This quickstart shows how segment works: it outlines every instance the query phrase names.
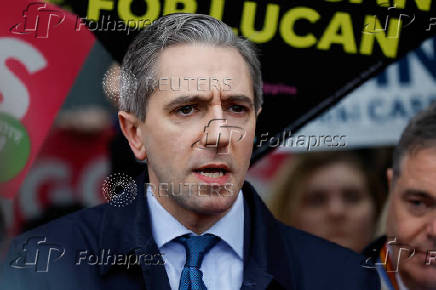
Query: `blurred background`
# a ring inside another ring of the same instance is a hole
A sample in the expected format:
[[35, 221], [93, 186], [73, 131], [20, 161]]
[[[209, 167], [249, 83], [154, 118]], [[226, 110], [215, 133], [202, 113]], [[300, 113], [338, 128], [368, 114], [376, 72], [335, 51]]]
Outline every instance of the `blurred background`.
[[[393, 64], [384, 69], [322, 114], [294, 132], [288, 128], [278, 135], [261, 132], [258, 136], [267, 138], [271, 151], [254, 163], [248, 173], [247, 180], [253, 184], [275, 216], [283, 222], [348, 247], [358, 252], [378, 234], [384, 232], [380, 220], [387, 195], [386, 171], [391, 165], [392, 149], [409, 119], [436, 99], [436, 38], [430, 38]], [[40, 150], [13, 198], [0, 198], [0, 238], [2, 254], [13, 236], [53, 219], [82, 208], [94, 206], [106, 201], [102, 191], [102, 183], [111, 173], [122, 172], [134, 177], [146, 168], [144, 164], [136, 161], [120, 131], [116, 113], [116, 93], [106, 76], [116, 74], [118, 67], [118, 62], [99, 41], [95, 40], [82, 67], [45, 138]], [[52, 1], [68, 9], [72, 9], [69, 1]], [[271, 87], [265, 86], [263, 91], [270, 92]]]

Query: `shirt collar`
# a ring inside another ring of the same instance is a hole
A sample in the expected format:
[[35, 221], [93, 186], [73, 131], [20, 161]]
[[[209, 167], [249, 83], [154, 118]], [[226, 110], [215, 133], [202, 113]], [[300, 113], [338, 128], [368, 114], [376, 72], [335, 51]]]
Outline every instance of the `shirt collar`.
[[228, 244], [237, 254], [242, 260], [243, 258], [244, 232], [244, 200], [242, 190], [239, 190], [238, 196], [236, 200], [227, 214], [223, 217], [208, 230], [205, 232], [218, 236]]
[[[248, 182], [244, 182], [242, 190], [244, 194], [243, 198], [244, 218], [244, 236], [243, 240], [244, 246], [244, 281], [241, 289], [248, 289], [254, 285], [260, 289], [266, 289], [272, 278], [287, 289], [297, 289], [296, 281], [299, 274], [298, 267], [291, 270], [291, 265], [297, 263], [293, 255], [293, 250], [287, 251], [290, 246], [285, 244], [286, 240], [282, 238], [283, 230], [280, 225], [273, 217], [257, 194], [255, 190]], [[136, 199], [129, 205], [119, 208], [106, 204], [97, 208], [97, 212], [104, 211], [100, 226], [100, 234], [99, 243], [100, 249], [113, 249], [120, 253], [127, 253], [133, 249], [142, 248], [144, 253], [158, 253], [158, 248], [152, 233], [151, 212], [146, 196], [145, 186], [138, 186], [138, 193]], [[164, 267], [148, 267], [148, 270], [142, 273], [149, 273], [146, 280], [148, 285], [152, 281], [157, 280], [166, 275]], [[136, 185], [144, 185], [149, 181], [146, 169], [136, 179]], [[103, 276], [113, 265], [103, 263], [100, 267], [100, 272]], [[296, 235], [290, 228], [286, 235]], [[283, 264], [276, 261], [289, 261]], [[154, 287], [159, 290], [165, 287]]]
[[[216, 223], [204, 233], [209, 233], [218, 236], [234, 250], [241, 259], [243, 259], [244, 231], [244, 204], [242, 190], [240, 190], [237, 198], [229, 211]], [[183, 225], [167, 211], [165, 210], [152, 193], [151, 187], [147, 187], [147, 201], [150, 208], [152, 228], [152, 234], [159, 249], [176, 237], [187, 234], [195, 234]]]
[[397, 271], [395, 274], [395, 277], [397, 281], [398, 287], [399, 285], [399, 290], [408, 290], [408, 289], [405, 285], [401, 277]]

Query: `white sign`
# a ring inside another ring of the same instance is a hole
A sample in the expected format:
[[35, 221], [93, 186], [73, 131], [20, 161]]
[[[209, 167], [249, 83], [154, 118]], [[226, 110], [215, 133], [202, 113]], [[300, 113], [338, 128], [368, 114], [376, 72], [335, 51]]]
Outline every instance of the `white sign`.
[[[327, 112], [310, 123], [294, 134], [294, 138], [299, 135], [308, 136], [345, 136], [346, 147], [358, 147], [392, 145], [396, 145], [401, 133], [408, 122], [415, 114], [429, 105], [432, 101], [436, 101], [436, 37], [426, 41], [418, 48], [357, 89]], [[279, 150], [292, 151], [307, 151], [307, 147], [289, 146], [282, 146]], [[311, 150], [330, 150], [336, 148], [325, 146], [311, 147]]]

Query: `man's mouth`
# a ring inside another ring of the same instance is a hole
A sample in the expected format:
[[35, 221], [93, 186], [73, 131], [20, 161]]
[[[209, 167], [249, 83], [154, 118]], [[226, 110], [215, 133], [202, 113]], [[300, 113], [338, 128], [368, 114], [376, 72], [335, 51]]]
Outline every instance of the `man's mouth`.
[[220, 184], [225, 183], [225, 181], [227, 181], [230, 170], [225, 164], [207, 164], [209, 165], [201, 166], [203, 167], [193, 169], [193, 172], [202, 180], [208, 183], [212, 183], [214, 182]]
[[208, 177], [213, 178], [217, 178], [221, 177], [228, 172], [224, 169], [218, 168], [206, 168], [202, 169], [197, 169], [193, 171], [196, 172]]

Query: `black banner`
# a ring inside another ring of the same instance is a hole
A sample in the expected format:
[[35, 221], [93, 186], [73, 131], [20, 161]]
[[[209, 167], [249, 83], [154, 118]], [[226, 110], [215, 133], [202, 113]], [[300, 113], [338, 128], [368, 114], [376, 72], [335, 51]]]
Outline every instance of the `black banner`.
[[432, 0], [374, 0], [370, 1], [356, 0], [269, 1], [213, 0], [75, 0], [70, 3], [72, 10], [80, 16], [76, 28], [81, 29], [80, 21], [85, 22], [112, 55], [120, 62], [128, 46], [139, 30], [162, 15], [177, 12], [199, 13], [208, 14], [222, 20], [232, 27], [238, 35], [248, 38], [260, 48], [264, 86], [264, 102], [263, 111], [258, 120], [253, 156], [253, 162], [273, 148], [266, 142], [259, 143], [260, 139], [282, 136], [284, 131], [293, 132], [334, 104], [351, 91], [387, 66], [418, 46], [427, 38], [436, 34], [436, 8]]

